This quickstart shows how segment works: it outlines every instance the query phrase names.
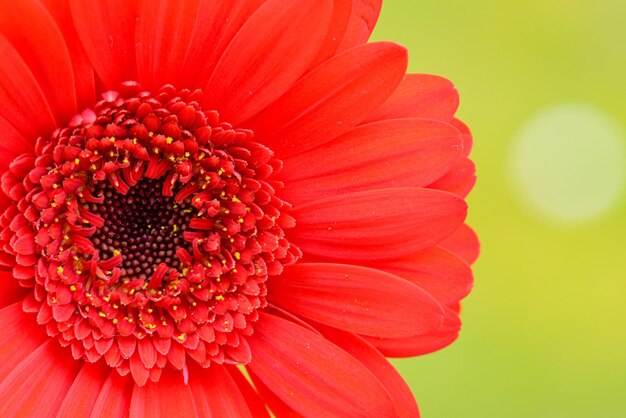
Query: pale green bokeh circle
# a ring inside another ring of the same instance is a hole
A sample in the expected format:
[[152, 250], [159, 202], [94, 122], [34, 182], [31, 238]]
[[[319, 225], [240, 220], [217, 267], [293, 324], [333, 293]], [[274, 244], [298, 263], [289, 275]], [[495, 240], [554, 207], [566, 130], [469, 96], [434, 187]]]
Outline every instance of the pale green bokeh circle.
[[618, 200], [623, 190], [624, 180], [624, 150], [622, 146], [622, 133], [619, 125], [606, 114], [590, 105], [566, 103], [557, 105], [540, 111], [524, 124], [516, 136], [511, 151], [510, 167], [514, 183], [514, 191], [523, 204], [556, 221], [575, 222], [594, 218], [610, 210]]

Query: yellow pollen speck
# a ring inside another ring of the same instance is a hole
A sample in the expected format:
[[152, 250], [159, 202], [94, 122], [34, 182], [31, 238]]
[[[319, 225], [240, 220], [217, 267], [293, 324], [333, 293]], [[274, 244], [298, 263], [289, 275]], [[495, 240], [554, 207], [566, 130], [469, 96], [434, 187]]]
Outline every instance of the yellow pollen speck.
[[152, 310], [154, 309], [151, 308], [147, 309], [148, 314], [149, 313], [152, 313], [154, 311]]
[[222, 295], [218, 295], [214, 298], [219, 301], [225, 300], [224, 299], [224, 297]]
[[88, 312], [90, 311], [90, 307], [89, 306], [85, 306], [84, 309], [87, 313]]
[[71, 291], [76, 291], [77, 289], [75, 285], [71, 285], [70, 288]]
[[131, 289], [129, 293], [131, 295], [133, 295], [135, 293], [135, 289]]
[[176, 233], [178, 229], [178, 225], [176, 224], [174, 224], [172, 229], [174, 233]]
[[82, 275], [82, 270], [76, 270], [76, 274], [80, 275], [81, 273]]
[[232, 199], [233, 202], [241, 202], [235, 195]]
[[57, 189], [59, 186], [59, 185], [55, 183], [52, 185], [53, 189]]
[[229, 230], [225, 227], [221, 229], [225, 232], [226, 232]]
[[154, 136], [154, 132], [149, 132], [149, 136], [152, 137]]
[[55, 202], [52, 202], [51, 204], [51, 208], [52, 206], [53, 208], [58, 206], [57, 205]]
[[176, 311], [178, 308], [175, 304], [173, 307], [172, 305], [172, 310]]
[[162, 325], [165, 326], [167, 326], [167, 322], [166, 321], [162, 321]]
[[159, 154], [159, 149], [157, 148], [156, 147], [153, 151], [154, 154]]
[[173, 139], [172, 137], [167, 137], [166, 140], [167, 144], [172, 144], [174, 140]]
[[114, 309], [118, 309], [119, 307], [119, 305], [115, 304], [112, 305]]
[[75, 164], [80, 164], [80, 160], [81, 159], [77, 158], [74, 160]]
[[111, 142], [115, 142], [116, 139], [114, 137], [110, 137], [109, 140]]
[[103, 312], [99, 312], [99, 313], [98, 315], [103, 318], [107, 317], [105, 316], [107, 315]]
[[239, 223], [243, 223], [244, 221], [244, 219], [243, 218], [239, 218], [238, 222], [239, 220]]
[[185, 152], [184, 156], [188, 158], [189, 156], [190, 158], [190, 153], [189, 152]]
[[120, 255], [121, 253], [121, 251], [117, 249], [114, 249], [113, 252], [114, 256]]
[[183, 333], [178, 336], [177, 337], [178, 340], [183, 341], [185, 339], [186, 335], [186, 334]]
[[63, 273], [63, 269], [64, 270], [62, 266], [59, 266], [57, 269], [57, 273], [59, 274]]
[[97, 170], [97, 166], [94, 164], [93, 163], [90, 167], [91, 170], [93, 171]]
[[118, 323], [118, 319], [117, 318], [113, 318], [112, 322], [113, 324], [117, 324]]

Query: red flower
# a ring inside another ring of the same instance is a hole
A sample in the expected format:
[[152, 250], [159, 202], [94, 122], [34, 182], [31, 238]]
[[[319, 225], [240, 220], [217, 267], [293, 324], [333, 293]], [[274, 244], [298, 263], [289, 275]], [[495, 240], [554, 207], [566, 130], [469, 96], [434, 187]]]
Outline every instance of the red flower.
[[383, 356], [414, 356], [443, 348], [459, 334], [458, 303], [472, 288], [471, 264], [479, 251], [476, 236], [463, 222], [467, 211], [464, 199], [474, 183], [470, 132], [453, 116], [459, 100], [455, 89], [446, 79], [425, 75], [406, 75], [407, 51], [394, 43], [366, 43], [381, 6], [377, 0], [144, 0], [0, 0], [0, 172], [2, 176], [0, 231], [0, 416], [157, 416], [268, 417], [267, 404], [277, 416], [419, 416], [411, 391]]

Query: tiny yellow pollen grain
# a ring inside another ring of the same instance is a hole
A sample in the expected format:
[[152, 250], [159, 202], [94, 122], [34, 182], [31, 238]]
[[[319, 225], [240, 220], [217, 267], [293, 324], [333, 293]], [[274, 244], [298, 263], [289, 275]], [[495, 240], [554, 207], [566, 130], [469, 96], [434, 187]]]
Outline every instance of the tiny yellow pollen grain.
[[80, 160], [81, 159], [77, 158], [74, 160], [75, 164], [80, 164]]
[[76, 291], [77, 289], [75, 285], [71, 285], [70, 288], [71, 291]]
[[59, 186], [59, 185], [55, 183], [52, 185], [53, 189], [57, 189]]
[[59, 274], [63, 273], [64, 270], [62, 266], [59, 266], [57, 269], [57, 273]]
[[167, 144], [172, 144], [174, 140], [173, 139], [172, 137], [167, 137], [166, 140]]
[[178, 308], [175, 304], [173, 307], [172, 305], [172, 310], [176, 311]]
[[121, 254], [121, 251], [117, 249], [114, 249], [113, 252], [114, 256], [117, 256]]
[[224, 297], [222, 295], [218, 295], [214, 298], [219, 301], [225, 300], [224, 299]]
[[181, 341], [185, 339], [186, 335], [187, 334], [181, 333], [183, 334], [178, 335], [177, 338], [178, 339]]
[[113, 324], [117, 324], [118, 323], [118, 319], [117, 318], [113, 318], [112, 322]]
[[107, 317], [105, 316], [107, 315], [103, 312], [99, 312], [99, 313], [98, 315], [103, 318]]

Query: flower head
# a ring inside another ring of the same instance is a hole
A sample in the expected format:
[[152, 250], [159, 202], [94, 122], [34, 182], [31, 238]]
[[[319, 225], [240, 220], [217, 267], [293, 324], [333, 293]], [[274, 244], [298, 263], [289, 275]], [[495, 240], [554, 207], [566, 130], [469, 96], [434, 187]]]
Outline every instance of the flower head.
[[455, 88], [445, 79], [427, 75], [406, 75], [407, 50], [393, 43], [366, 43], [380, 9], [380, 1], [285, 0], [41, 1], [0, 1], [0, 136], [1, 193], [0, 198], [0, 318], [5, 334], [0, 347], [0, 414], [8, 416], [268, 416], [267, 406], [278, 416], [419, 416], [412, 393], [384, 356], [416, 356], [448, 346], [459, 334], [458, 303], [472, 288], [471, 264], [479, 251], [475, 235], [465, 224], [465, 197], [474, 184], [470, 132], [454, 115], [459, 100]]

